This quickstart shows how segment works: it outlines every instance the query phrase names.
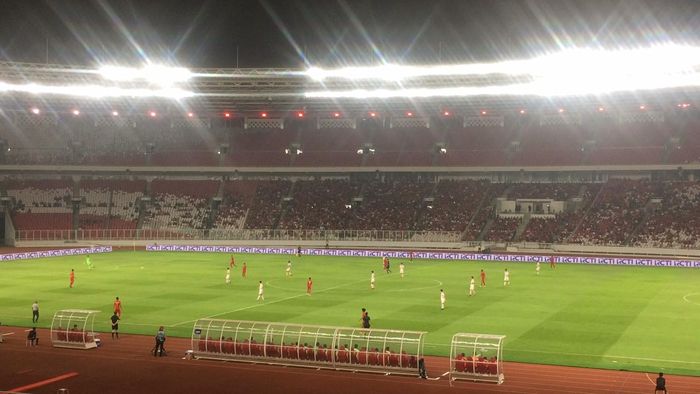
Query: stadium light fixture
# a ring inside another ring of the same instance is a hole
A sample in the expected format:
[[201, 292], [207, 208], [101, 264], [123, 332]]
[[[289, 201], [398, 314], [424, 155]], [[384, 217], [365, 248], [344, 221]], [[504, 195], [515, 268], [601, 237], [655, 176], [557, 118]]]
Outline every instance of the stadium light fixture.
[[527, 111], [525, 109], [521, 109], [520, 108], [519, 113], [522, 115], [526, 114]]
[[187, 115], [189, 118], [193, 118], [194, 117], [194, 113], [192, 112], [188, 112]]
[[146, 82], [160, 86], [167, 87], [172, 86], [178, 83], [186, 82], [192, 77], [192, 73], [188, 69], [180, 67], [171, 67], [160, 65], [147, 65], [141, 68], [137, 68], [117, 66], [103, 66], [98, 71], [103, 78], [113, 81], [131, 81], [142, 80]]
[[32, 108], [31, 111], [33, 114], [38, 115], [41, 113], [40, 109], [39, 109], [35, 107], [36, 108]]
[[448, 111], [446, 110], [444, 111], [443, 111], [442, 115], [446, 117], [448, 117], [452, 114]]
[[646, 106], [645, 105], [641, 105], [640, 104], [639, 109], [643, 111], [644, 110], [646, 110]]
[[115, 110], [116, 111], [112, 111], [112, 116], [119, 116], [119, 112]]
[[154, 111], [150, 111], [149, 114], [149, 116], [153, 118], [157, 117], [157, 113]]
[[78, 109], [74, 109], [73, 111], [72, 109], [72, 113], [74, 116], [78, 116], [80, 115], [80, 111]]
[[265, 112], [263, 112], [259, 115], [263, 118], [267, 118], [268, 116], [269, 115]]
[[373, 118], [375, 118], [377, 115], [377, 113], [375, 112], [369, 112], [369, 116]]
[[333, 117], [338, 118], [340, 117], [340, 113], [338, 112], [334, 112], [333, 115]]
[[487, 111], [485, 110], [481, 110], [480, 113], [482, 115], [487, 115]]
[[563, 108], [559, 108], [558, 110], [558, 114], [559, 112], [560, 114], [565, 112], [565, 109]]
[[230, 118], [231, 116], [232, 115], [228, 112], [226, 112], [223, 114], [225, 118]]
[[305, 116], [303, 112], [297, 112], [296, 116], [298, 117], [296, 118], [303, 118]]
[[412, 117], [414, 116], [413, 112], [409, 111], [407, 113], [406, 111], [406, 116], [408, 117]]
[[598, 108], [598, 112], [605, 112], [605, 108], [601, 106], [599, 107]]

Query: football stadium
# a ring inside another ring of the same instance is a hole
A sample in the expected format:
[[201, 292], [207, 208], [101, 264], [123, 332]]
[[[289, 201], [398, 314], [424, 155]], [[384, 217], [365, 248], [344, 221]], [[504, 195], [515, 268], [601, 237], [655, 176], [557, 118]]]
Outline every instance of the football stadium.
[[696, 29], [700, 7], [695, 1], [353, 1], [321, 2], [294, 0], [171, 2], [6, 2], [0, 19], [0, 393], [316, 393], [330, 389], [342, 393], [582, 393], [700, 393], [700, 37]]

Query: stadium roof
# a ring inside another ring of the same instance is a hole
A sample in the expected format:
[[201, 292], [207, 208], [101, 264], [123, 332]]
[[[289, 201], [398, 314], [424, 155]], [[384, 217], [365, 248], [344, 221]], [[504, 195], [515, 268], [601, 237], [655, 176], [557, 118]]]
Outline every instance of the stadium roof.
[[[209, 68], [189, 70], [198, 77], [185, 82], [182, 87], [195, 93], [194, 97], [175, 100], [152, 97], [131, 97], [109, 98], [79, 97], [68, 95], [0, 92], [0, 110], [23, 110], [38, 105], [57, 111], [67, 111], [78, 106], [82, 111], [121, 110], [156, 108], [162, 111], [195, 111], [199, 114], [220, 114], [224, 112], [255, 113], [262, 111], [306, 111], [310, 112], [339, 111], [346, 113], [360, 113], [368, 111], [394, 111], [415, 110], [433, 114], [446, 108], [453, 112], [476, 113], [485, 110], [494, 113], [514, 113], [524, 108], [529, 112], [555, 110], [561, 107], [583, 111], [595, 111], [601, 104], [608, 108], [636, 108], [642, 105], [670, 108], [680, 102], [700, 103], [700, 89], [691, 87], [609, 94], [610, 95], [548, 98], [544, 97], [504, 95], [461, 97], [365, 99], [347, 98], [307, 98], [304, 93], [310, 91], [328, 90], [375, 89], [399, 86], [403, 88], [429, 88], [461, 85], [478, 86], [526, 82], [524, 76], [493, 75], [427, 76], [406, 81], [363, 81], [339, 80], [319, 81], [309, 77], [303, 69], [275, 68]], [[81, 66], [7, 62], [0, 62], [0, 82], [16, 84], [38, 84], [50, 86], [77, 84], [105, 84], [101, 74]], [[137, 87], [135, 81], [118, 85], [124, 87]]]

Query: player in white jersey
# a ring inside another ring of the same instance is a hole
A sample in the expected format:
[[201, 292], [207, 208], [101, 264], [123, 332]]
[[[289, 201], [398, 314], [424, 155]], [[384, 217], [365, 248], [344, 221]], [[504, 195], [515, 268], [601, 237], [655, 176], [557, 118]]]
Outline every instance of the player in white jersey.
[[287, 266], [285, 274], [286, 277], [288, 278], [292, 276], [292, 264], [290, 260], [288, 260]]
[[441, 310], [443, 310], [445, 309], [446, 297], [445, 293], [443, 289], [441, 289], [440, 292], [440, 296]]
[[506, 268], [504, 272], [504, 286], [510, 285], [510, 274], [507, 268]]
[[375, 289], [375, 282], [376, 280], [374, 271], [371, 271], [370, 283], [370, 287], [372, 290]]
[[403, 262], [401, 262], [399, 266], [400, 272], [400, 277], [403, 278], [404, 276], [405, 271], [405, 267]]
[[227, 268], [226, 271], [225, 280], [225, 282], [228, 286], [231, 282], [230, 271], [230, 268]]
[[536, 265], [536, 274], [539, 275], [540, 273], [540, 262], [537, 262]]
[[257, 300], [261, 300], [264, 301], [264, 286], [262, 281], [259, 281], [259, 288]]
[[471, 276], [470, 282], [469, 285], [469, 296], [475, 295], [475, 281], [474, 276]]

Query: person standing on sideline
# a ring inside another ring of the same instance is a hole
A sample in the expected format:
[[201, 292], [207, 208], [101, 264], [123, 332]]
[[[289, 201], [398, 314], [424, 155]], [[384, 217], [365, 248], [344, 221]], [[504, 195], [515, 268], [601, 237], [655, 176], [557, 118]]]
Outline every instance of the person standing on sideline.
[[480, 275], [481, 283], [480, 287], [486, 287], [486, 275], [483, 269], [481, 269]]
[[362, 328], [367, 329], [368, 329], [371, 327], [370, 322], [370, 318], [365, 308], [362, 308], [362, 317], [361, 315]]
[[243, 262], [242, 271], [242, 277], [245, 278], [247, 277], [247, 266], [245, 262]]
[[376, 279], [374, 271], [371, 271], [370, 283], [370, 287], [373, 291], [375, 288], [375, 283]]
[[555, 269], [556, 269], [556, 260], [555, 256], [550, 256], [550, 268]]
[[259, 281], [259, 288], [257, 300], [261, 300], [264, 301], [264, 288], [263, 281]]
[[235, 267], [235, 260], [233, 255], [231, 255], [230, 259], [229, 268]]
[[539, 275], [540, 273], [540, 262], [537, 262], [536, 265], [536, 274]]
[[74, 269], [71, 269], [71, 271], [69, 275], [69, 279], [70, 283], [69, 287], [72, 288], [74, 287], [75, 277]]
[[440, 296], [441, 310], [444, 310], [445, 308], [446, 297], [445, 293], [443, 289], [441, 289], [440, 292]]
[[33, 316], [32, 321], [34, 323], [38, 322], [39, 318], [39, 306], [38, 301], [34, 300], [36, 301], [32, 304], [32, 312]]
[[667, 390], [665, 386], [666, 382], [665, 381], [664, 375], [663, 373], [659, 373], [659, 375], [656, 380], [656, 383], [655, 394], [662, 392], [665, 394], [667, 393]]
[[114, 313], [121, 317], [122, 311], [121, 301], [120, 301], [119, 297], [116, 297], [114, 302], [113, 305]]
[[510, 285], [510, 272], [509, 274], [507, 267], [504, 272], [504, 286]]
[[164, 342], [166, 341], [166, 337], [163, 326], [160, 326], [158, 331], [155, 337], [155, 342], [154, 357], [157, 356], [163, 356], [165, 352], [164, 347]]
[[403, 262], [400, 262], [399, 268], [400, 270], [400, 277], [403, 279], [405, 271], [405, 267]]
[[312, 279], [310, 276], [307, 281], [307, 295], [309, 295], [310, 296], [312, 292], [312, 286], [313, 284]]
[[475, 295], [475, 280], [473, 276], [472, 275], [469, 284], [469, 290], [468, 295], [471, 296]]
[[119, 339], [118, 328], [118, 322], [120, 319], [116, 311], [115, 311], [111, 317], [110, 319], [111, 325], [111, 335], [112, 339]]
[[228, 285], [230, 285], [231, 281], [230, 270], [230, 268], [227, 268], [226, 271], [225, 279], [225, 283]]

